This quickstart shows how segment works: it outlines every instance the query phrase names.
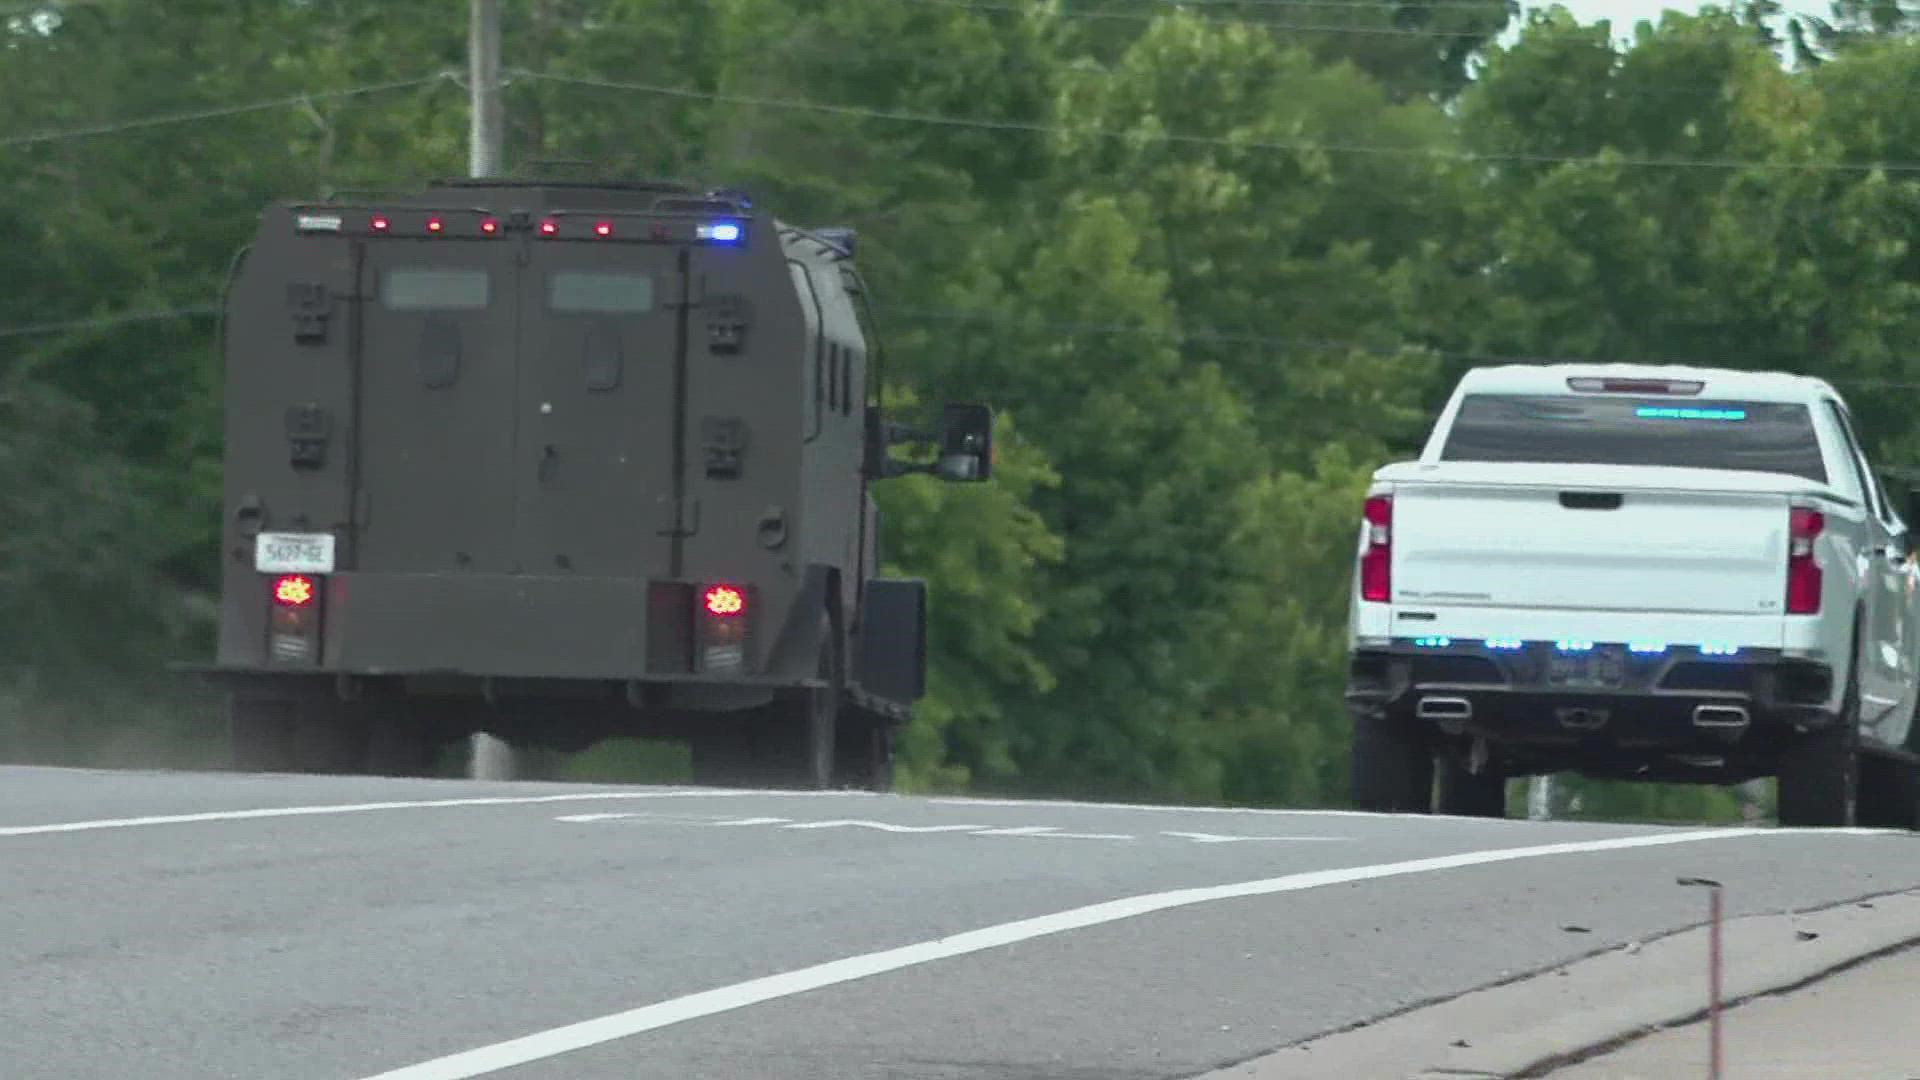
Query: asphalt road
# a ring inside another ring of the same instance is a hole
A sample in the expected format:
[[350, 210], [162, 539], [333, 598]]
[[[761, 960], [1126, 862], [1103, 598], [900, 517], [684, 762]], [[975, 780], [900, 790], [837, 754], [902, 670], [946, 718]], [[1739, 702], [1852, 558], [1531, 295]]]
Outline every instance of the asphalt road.
[[1674, 883], [1683, 874], [1724, 881], [1730, 915], [1812, 907], [1920, 885], [1920, 840], [1897, 836], [1049, 804], [340, 778], [114, 773], [0, 768], [0, 1074], [9, 1080], [208, 1077], [420, 1080], [493, 1074], [521, 1080], [800, 1080], [1159, 1080], [1192, 1076], [1326, 1031], [1701, 921], [1703, 896]]

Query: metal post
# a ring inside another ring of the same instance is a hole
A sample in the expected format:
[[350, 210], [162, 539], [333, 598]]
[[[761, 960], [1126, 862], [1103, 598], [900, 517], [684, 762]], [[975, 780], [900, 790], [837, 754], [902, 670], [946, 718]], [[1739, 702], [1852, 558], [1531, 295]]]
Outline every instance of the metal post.
[[1709, 891], [1709, 1007], [1710, 1059], [1709, 1080], [1720, 1080], [1723, 1074], [1722, 1007], [1722, 959], [1723, 886], [1719, 882], [1702, 878], [1682, 878], [1677, 882], [1683, 886], [1706, 887]]
[[1537, 821], [1548, 820], [1552, 818], [1553, 788], [1553, 774], [1548, 773], [1532, 777], [1528, 789], [1528, 819]]
[[503, 170], [504, 110], [501, 89], [502, 49], [501, 45], [500, 0], [470, 0], [469, 86], [470, 100], [470, 177], [481, 178], [499, 176]]
[[[500, 175], [503, 169], [504, 111], [501, 89], [501, 0], [470, 0], [469, 82], [470, 104], [470, 142], [469, 173], [472, 178], [486, 178]], [[470, 738], [468, 776], [473, 779], [510, 780], [517, 774], [516, 757], [510, 745], [485, 733], [477, 733]]]

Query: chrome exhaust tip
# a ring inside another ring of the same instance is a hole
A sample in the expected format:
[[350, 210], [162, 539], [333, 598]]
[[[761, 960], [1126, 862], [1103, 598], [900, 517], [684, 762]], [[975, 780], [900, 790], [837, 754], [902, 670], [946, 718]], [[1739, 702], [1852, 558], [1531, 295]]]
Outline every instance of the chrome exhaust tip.
[[1465, 699], [1456, 697], [1422, 697], [1416, 708], [1416, 715], [1423, 720], [1452, 721], [1464, 721], [1471, 718], [1473, 712], [1471, 703]]
[[1728, 705], [1700, 705], [1693, 711], [1693, 723], [1695, 727], [1714, 729], [1738, 729], [1747, 727], [1750, 723], [1749, 713], [1745, 707]]

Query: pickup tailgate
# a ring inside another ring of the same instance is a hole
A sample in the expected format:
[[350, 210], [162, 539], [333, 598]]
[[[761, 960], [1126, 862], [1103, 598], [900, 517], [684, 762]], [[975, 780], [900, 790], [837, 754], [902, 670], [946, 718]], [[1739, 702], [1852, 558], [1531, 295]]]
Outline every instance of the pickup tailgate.
[[1788, 508], [1796, 496], [1820, 495], [1825, 488], [1805, 479], [1775, 474], [1626, 466], [1550, 466], [1461, 464], [1395, 466], [1379, 475], [1393, 484], [1393, 590], [1396, 606], [1431, 610], [1482, 607], [1571, 611], [1755, 616], [1777, 614], [1784, 608]]

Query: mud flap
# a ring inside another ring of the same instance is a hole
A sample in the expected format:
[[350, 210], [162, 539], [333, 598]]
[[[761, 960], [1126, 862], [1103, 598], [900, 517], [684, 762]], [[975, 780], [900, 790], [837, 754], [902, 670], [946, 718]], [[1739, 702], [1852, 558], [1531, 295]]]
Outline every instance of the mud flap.
[[865, 691], [877, 697], [906, 705], [925, 695], [927, 661], [926, 634], [927, 609], [925, 581], [917, 579], [874, 579], [867, 581], [859, 638], [857, 643], [854, 681]]

